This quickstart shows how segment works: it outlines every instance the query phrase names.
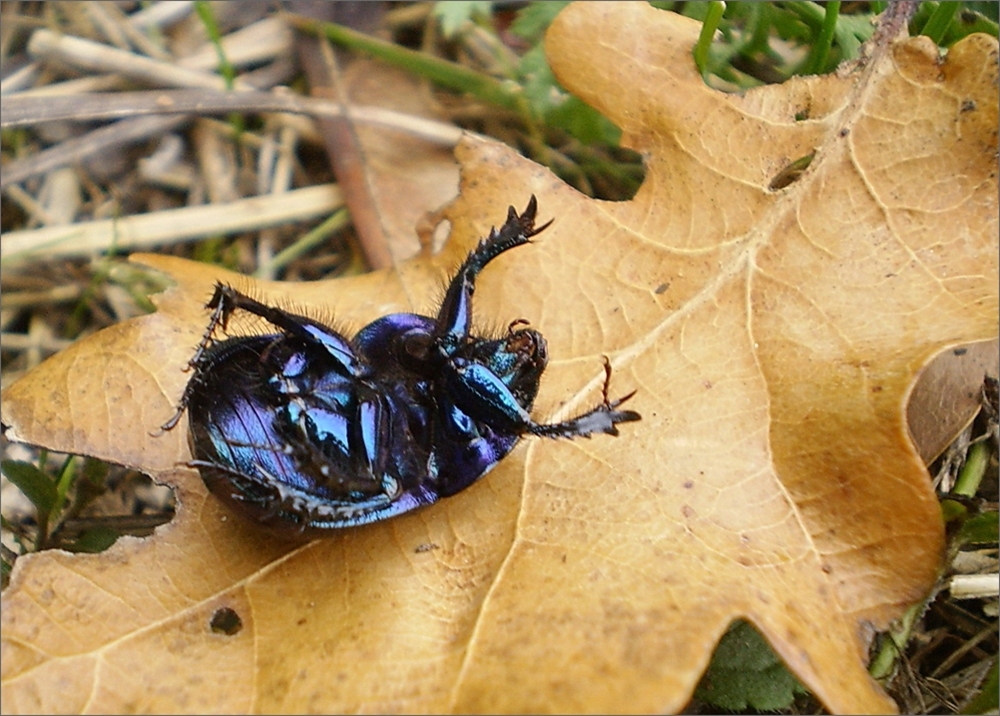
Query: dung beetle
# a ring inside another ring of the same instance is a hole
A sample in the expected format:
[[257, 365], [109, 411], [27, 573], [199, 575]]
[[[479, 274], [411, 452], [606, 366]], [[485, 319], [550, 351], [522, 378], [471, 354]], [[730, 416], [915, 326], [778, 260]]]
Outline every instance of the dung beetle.
[[[390, 518], [455, 494], [473, 484], [506, 456], [524, 434], [556, 438], [588, 437], [596, 432], [618, 435], [617, 424], [641, 419], [636, 411], [616, 409], [635, 392], [613, 401], [607, 397], [611, 371], [606, 358], [603, 402], [590, 411], [554, 425], [535, 423], [529, 415], [548, 359], [546, 341], [540, 333], [515, 320], [501, 337], [485, 338], [470, 334], [475, 279], [488, 263], [507, 250], [526, 244], [550, 224], [534, 228], [537, 205], [534, 195], [520, 216], [511, 206], [505, 223], [478, 243], [450, 281], [436, 318], [400, 312], [374, 320], [350, 339], [315, 320], [269, 306], [219, 282], [206, 308], [212, 310], [209, 325], [188, 367], [194, 371], [173, 417], [161, 429], [173, 429], [186, 409], [193, 460], [209, 490], [238, 513], [283, 532], [306, 533], [365, 524]], [[265, 334], [215, 339], [237, 310], [254, 314], [274, 328]]]

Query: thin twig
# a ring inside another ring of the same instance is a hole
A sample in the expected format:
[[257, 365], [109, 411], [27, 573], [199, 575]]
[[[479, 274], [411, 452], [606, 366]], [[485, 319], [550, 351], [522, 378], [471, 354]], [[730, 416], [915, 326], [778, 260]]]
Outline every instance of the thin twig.
[[340, 189], [336, 185], [328, 184], [304, 188], [281, 194], [252, 197], [223, 204], [173, 209], [111, 220], [83, 222], [68, 226], [47, 227], [34, 230], [6, 232], [0, 245], [0, 257], [5, 263], [45, 257], [81, 257], [113, 248], [130, 251], [162, 244], [190, 241], [218, 234], [230, 234], [293, 221], [303, 221], [330, 214], [343, 205]]

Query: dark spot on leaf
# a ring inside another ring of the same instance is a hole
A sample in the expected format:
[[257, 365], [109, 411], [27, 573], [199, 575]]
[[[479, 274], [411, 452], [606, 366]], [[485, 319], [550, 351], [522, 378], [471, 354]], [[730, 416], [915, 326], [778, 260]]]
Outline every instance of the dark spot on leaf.
[[212, 632], [231, 636], [237, 634], [242, 628], [242, 620], [236, 611], [229, 607], [224, 607], [215, 611], [210, 622], [210, 627]]
[[773, 177], [768, 187], [770, 191], [776, 191], [786, 187], [798, 180], [811, 163], [815, 155], [815, 151], [791, 162]]

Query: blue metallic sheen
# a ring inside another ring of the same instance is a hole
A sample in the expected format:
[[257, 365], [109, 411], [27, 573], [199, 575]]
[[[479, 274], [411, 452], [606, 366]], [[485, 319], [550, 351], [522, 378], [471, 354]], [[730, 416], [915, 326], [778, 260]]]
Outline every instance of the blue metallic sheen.
[[[238, 513], [281, 531], [300, 534], [369, 523], [398, 515], [454, 494], [473, 484], [508, 454], [523, 434], [572, 438], [600, 432], [617, 436], [617, 424], [641, 419], [634, 411], [616, 409], [633, 394], [611, 402], [607, 394], [610, 372], [607, 360], [603, 402], [587, 413], [557, 424], [536, 424], [529, 415], [548, 359], [546, 342], [540, 333], [513, 321], [504, 337], [488, 339], [471, 335], [474, 280], [490, 261], [509, 249], [525, 244], [549, 224], [535, 229], [536, 200], [533, 196], [522, 215], [510, 207], [505, 224], [479, 243], [452, 278], [436, 318], [406, 313], [387, 315], [366, 326], [351, 340], [315, 321], [261, 303], [221, 283], [206, 307], [212, 310], [210, 324], [189, 365], [195, 370], [176, 412], [162, 429], [171, 430], [187, 410], [193, 462], [210, 490]], [[254, 313], [275, 327], [272, 334], [215, 339], [235, 311]]]

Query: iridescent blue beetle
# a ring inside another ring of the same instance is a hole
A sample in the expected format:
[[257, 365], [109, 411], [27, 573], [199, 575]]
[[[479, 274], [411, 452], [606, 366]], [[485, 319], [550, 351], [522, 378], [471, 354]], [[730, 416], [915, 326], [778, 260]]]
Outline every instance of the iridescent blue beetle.
[[[543, 335], [514, 321], [501, 339], [483, 339], [470, 334], [475, 278], [491, 260], [508, 250], [524, 244], [549, 225], [533, 228], [537, 205], [533, 196], [521, 216], [511, 207], [504, 225], [479, 243], [452, 278], [436, 318], [407, 313], [387, 315], [364, 327], [351, 341], [316, 321], [263, 304], [220, 283], [206, 307], [212, 310], [209, 326], [190, 364], [194, 372], [173, 418], [163, 427], [170, 430], [188, 410], [193, 461], [209, 490], [239, 513], [283, 531], [306, 532], [359, 525], [385, 519], [437, 501], [469, 487], [505, 457], [523, 434], [571, 438], [601, 432], [617, 436], [616, 424], [641, 419], [635, 411], [616, 409], [633, 395], [609, 401], [610, 367], [605, 359], [604, 403], [575, 418], [555, 424], [536, 424], [529, 415], [548, 357]], [[217, 340], [212, 337], [238, 309], [264, 318], [277, 332]]]

